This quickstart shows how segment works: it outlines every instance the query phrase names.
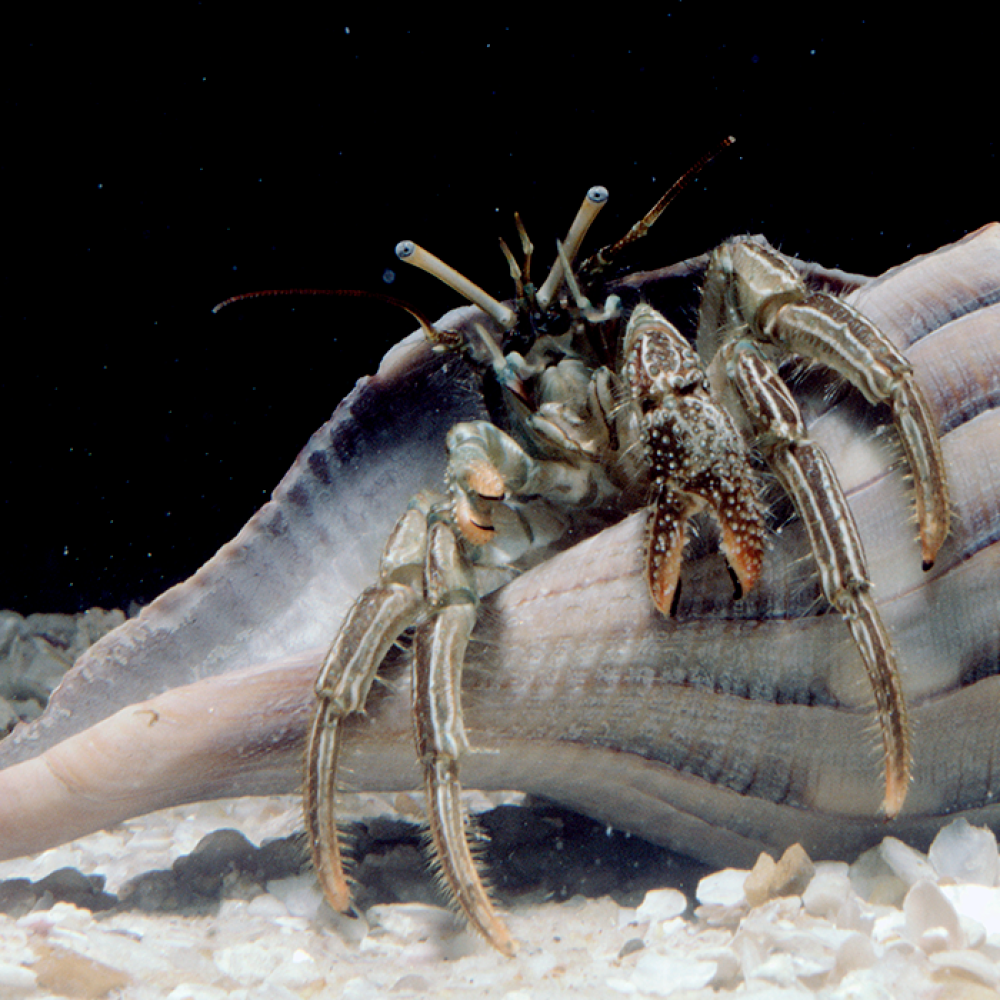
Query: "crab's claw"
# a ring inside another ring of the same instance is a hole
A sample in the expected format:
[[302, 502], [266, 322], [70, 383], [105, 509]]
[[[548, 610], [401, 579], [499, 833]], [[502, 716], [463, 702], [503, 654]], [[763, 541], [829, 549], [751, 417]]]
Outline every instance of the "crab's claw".
[[748, 480], [730, 492], [723, 492], [721, 501], [714, 495], [709, 502], [701, 495], [665, 485], [659, 492], [650, 514], [647, 531], [646, 558], [647, 581], [653, 603], [662, 614], [669, 617], [674, 611], [688, 518], [707, 503], [720, 524], [722, 534], [721, 547], [738, 585], [737, 600], [753, 588], [760, 577], [763, 559], [763, 528], [751, 486]]

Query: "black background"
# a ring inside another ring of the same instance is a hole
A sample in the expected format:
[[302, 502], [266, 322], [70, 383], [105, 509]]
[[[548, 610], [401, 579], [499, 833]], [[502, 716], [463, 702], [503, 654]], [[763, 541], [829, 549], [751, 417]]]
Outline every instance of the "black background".
[[256, 21], [242, 8], [177, 3], [160, 14], [136, 8], [129, 19], [41, 20], [6, 31], [2, 170], [6, 208], [0, 411], [3, 429], [0, 605], [26, 613], [145, 602], [198, 567], [262, 504], [305, 442], [343, 395], [414, 323], [381, 307], [324, 299], [249, 301], [212, 316], [211, 305], [242, 290], [278, 287], [387, 289], [436, 315], [459, 302], [424, 275], [401, 271], [392, 251], [399, 238], [414, 238], [503, 298], [510, 286], [495, 237], [513, 238], [512, 211], [519, 209], [544, 260], [590, 184], [604, 183], [612, 195], [594, 240], [613, 240], [644, 212], [681, 171], [730, 132], [739, 140], [673, 208], [634, 257], [635, 266], [657, 266], [698, 253], [736, 232], [761, 231], [788, 253], [871, 274], [962, 236], [997, 217], [996, 82], [987, 27], [937, 11], [935, 21], [904, 26], [892, 15], [740, 9], [666, 2], [649, 21], [638, 6], [601, 11], [601, 20], [565, 17], [557, 29], [500, 20], [410, 24], [287, 5]]

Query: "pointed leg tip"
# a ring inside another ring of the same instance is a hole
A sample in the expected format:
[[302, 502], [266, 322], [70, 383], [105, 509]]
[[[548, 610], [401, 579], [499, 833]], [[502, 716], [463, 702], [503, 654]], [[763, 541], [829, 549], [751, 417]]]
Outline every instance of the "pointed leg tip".
[[341, 913], [350, 913], [353, 907], [349, 882], [344, 870], [343, 863], [335, 827], [330, 830], [317, 830], [310, 844], [314, 871], [324, 898], [331, 908]]
[[519, 948], [517, 941], [513, 938], [505, 925], [499, 918], [495, 918], [489, 927], [481, 928], [487, 941], [494, 949], [507, 958], [514, 958], [518, 954]]
[[497, 914], [480, 876], [466, 836], [466, 825], [461, 803], [457, 761], [446, 757], [431, 761], [425, 769], [425, 786], [434, 863], [446, 888], [471, 927], [501, 954], [511, 958], [517, 953], [517, 946], [503, 921]]
[[933, 567], [942, 541], [921, 535], [921, 549], [922, 567], [925, 572]]
[[901, 804], [890, 803], [889, 799], [885, 799], [880, 807], [880, 811], [882, 818], [885, 822], [889, 822], [897, 818], [901, 808]]
[[890, 821], [897, 818], [905, 803], [908, 791], [909, 775], [903, 780], [895, 780], [887, 782], [884, 799], [880, 810], [885, 821]]
[[489, 946], [499, 952], [505, 958], [515, 958], [522, 947], [513, 938], [505, 923], [494, 913], [488, 922], [470, 921], [472, 927], [481, 934]]
[[922, 566], [924, 573], [933, 568], [939, 552], [944, 540], [943, 536], [928, 538], [921, 536], [921, 548]]
[[920, 535], [920, 542], [923, 568], [926, 572], [934, 565], [940, 550], [946, 540], [949, 530], [948, 517], [933, 517], [925, 523], [921, 518]]
[[352, 912], [353, 906], [350, 888], [346, 877], [341, 869], [335, 872], [324, 871], [318, 868], [317, 875], [324, 897], [331, 908], [338, 912], [346, 914]]

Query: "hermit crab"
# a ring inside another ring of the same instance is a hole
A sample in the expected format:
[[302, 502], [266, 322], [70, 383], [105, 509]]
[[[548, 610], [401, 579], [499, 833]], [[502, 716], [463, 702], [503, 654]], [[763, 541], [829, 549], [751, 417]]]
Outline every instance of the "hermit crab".
[[[805, 525], [762, 470], [768, 538], [759, 582], [737, 601], [709, 520], [694, 517], [673, 616], [661, 615], [650, 599], [642, 551], [649, 518], [645, 507], [576, 544], [589, 512], [574, 511], [566, 551], [548, 556], [482, 600], [461, 676], [463, 717], [473, 751], [461, 759], [463, 785], [483, 791], [514, 790], [543, 798], [715, 866], [751, 867], [763, 850], [776, 856], [797, 842], [815, 859], [851, 860], [889, 835], [924, 849], [955, 816], [1000, 830], [1000, 269], [1000, 224], [992, 223], [871, 278], [791, 259], [808, 289], [834, 293], [872, 320], [912, 365], [941, 440], [950, 494], [950, 530], [931, 571], [924, 571], [913, 518], [913, 486], [889, 415], [825, 368], [795, 376], [783, 367], [810, 434], [831, 460], [863, 539], [874, 596], [898, 659], [912, 732], [913, 776], [904, 806], [893, 820], [885, 817], [868, 682], [850, 631], [823, 596]], [[447, 434], [458, 423], [494, 418], [481, 365], [454, 351], [434, 352], [419, 330], [396, 346], [313, 434], [266, 504], [205, 565], [86, 651], [53, 694], [43, 715], [0, 740], [0, 858], [19, 858], [167, 807], [227, 797], [302, 793], [302, 758], [315, 707], [315, 680], [338, 625], [378, 571], [378, 553], [410, 497], [444, 482]], [[361, 713], [344, 718], [339, 774], [342, 786], [361, 793], [410, 791], [423, 782], [413, 749], [410, 689], [412, 650], [392, 647]], [[692, 336], [710, 254], [609, 279], [606, 290], [628, 303], [640, 297]], [[494, 322], [477, 307], [464, 305], [433, 324], [470, 342]]]
[[334, 806], [338, 759], [347, 719], [363, 712], [388, 650], [412, 632], [412, 698], [417, 754], [423, 775], [434, 860], [450, 895], [469, 921], [498, 951], [512, 955], [516, 945], [493, 907], [475, 866], [460, 798], [460, 767], [476, 750], [466, 735], [461, 694], [463, 667], [482, 595], [551, 553], [645, 507], [644, 573], [650, 600], [661, 616], [672, 615], [691, 525], [717, 539], [733, 579], [736, 602], [753, 592], [768, 554], [764, 483], [776, 483], [805, 527], [825, 601], [844, 619], [872, 688], [884, 760], [883, 813], [895, 817], [905, 801], [913, 763], [907, 710], [892, 642], [875, 603], [861, 539], [836, 473], [821, 448], [810, 440], [800, 408], [779, 371], [789, 359], [819, 365], [848, 381], [871, 403], [889, 406], [912, 479], [923, 567], [930, 569], [949, 531], [950, 501], [938, 433], [909, 363], [872, 322], [837, 297], [811, 287], [796, 266], [759, 237], [735, 237], [710, 253], [695, 332], [690, 339], [654, 307], [607, 277], [618, 252], [646, 232], [699, 163], [624, 238], [577, 264], [581, 243], [608, 195], [602, 187], [590, 189], [543, 283], [532, 281], [533, 246], [518, 218], [523, 264], [504, 245], [516, 291], [514, 304], [499, 302], [412, 242], [397, 246], [399, 257], [439, 277], [483, 311], [459, 333], [423, 323], [435, 350], [455, 353], [483, 384], [492, 419], [458, 422], [446, 434], [447, 466], [441, 492], [418, 494], [400, 517], [384, 548], [377, 580], [360, 594], [337, 633], [315, 684], [318, 706], [307, 738], [305, 812], [316, 867], [330, 905], [347, 911], [351, 900], [339, 849]]

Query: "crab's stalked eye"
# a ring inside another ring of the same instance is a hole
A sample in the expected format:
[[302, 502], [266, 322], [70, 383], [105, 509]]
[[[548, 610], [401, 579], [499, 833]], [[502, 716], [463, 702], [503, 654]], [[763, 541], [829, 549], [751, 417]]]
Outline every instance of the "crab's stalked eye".
[[505, 330], [511, 330], [516, 325], [517, 317], [515, 312], [505, 305], [498, 301], [457, 271], [412, 241], [404, 240], [397, 244], [395, 251], [398, 259], [421, 269], [434, 276], [457, 292], [473, 304], [479, 306]]

